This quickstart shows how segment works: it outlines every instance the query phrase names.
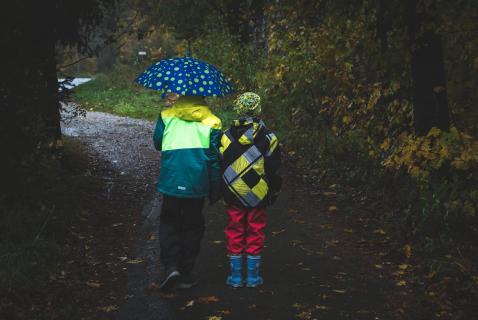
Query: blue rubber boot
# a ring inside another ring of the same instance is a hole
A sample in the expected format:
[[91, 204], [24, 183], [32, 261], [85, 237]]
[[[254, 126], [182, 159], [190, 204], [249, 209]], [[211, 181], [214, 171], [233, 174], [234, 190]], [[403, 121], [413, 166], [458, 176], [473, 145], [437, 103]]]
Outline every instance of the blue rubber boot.
[[241, 287], [243, 286], [242, 279], [242, 255], [230, 255], [229, 257], [230, 261], [231, 275], [227, 277], [226, 284], [236, 288]]
[[247, 273], [246, 286], [249, 287], [256, 287], [263, 284], [263, 279], [259, 275], [259, 269], [261, 256], [256, 256], [248, 255], [247, 258]]

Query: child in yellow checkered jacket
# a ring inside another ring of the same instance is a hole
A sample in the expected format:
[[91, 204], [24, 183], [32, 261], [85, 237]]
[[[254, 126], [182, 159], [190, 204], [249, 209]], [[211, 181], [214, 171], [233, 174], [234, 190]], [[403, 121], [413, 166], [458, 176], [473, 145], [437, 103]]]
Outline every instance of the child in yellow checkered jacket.
[[266, 225], [266, 207], [274, 203], [280, 190], [281, 184], [281, 179], [278, 173], [281, 163], [281, 158], [278, 140], [275, 134], [267, 129], [263, 121], [258, 117], [260, 113], [260, 97], [256, 94], [249, 91], [236, 98], [234, 109], [239, 117], [221, 137], [220, 153], [222, 162], [222, 178], [224, 199], [229, 220], [225, 230], [227, 241], [227, 247], [231, 269], [231, 275], [227, 278], [226, 283], [234, 287], [242, 287], [243, 283], [242, 274], [242, 256], [247, 254], [247, 271], [246, 286], [255, 287], [262, 284], [263, 280], [259, 273], [259, 266], [264, 244], [264, 229]]

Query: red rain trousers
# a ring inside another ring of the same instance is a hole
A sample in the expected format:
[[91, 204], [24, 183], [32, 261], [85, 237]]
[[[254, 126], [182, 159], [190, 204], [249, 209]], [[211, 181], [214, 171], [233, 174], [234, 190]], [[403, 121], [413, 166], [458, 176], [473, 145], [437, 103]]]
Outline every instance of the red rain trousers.
[[264, 230], [266, 223], [266, 212], [264, 208], [255, 208], [249, 209], [241, 208], [231, 205], [227, 205], [226, 210], [229, 217], [228, 225], [226, 226], [225, 231], [227, 242], [227, 246], [228, 254], [233, 255], [239, 255], [245, 253], [249, 255], [258, 255], [263, 251], [265, 237]]

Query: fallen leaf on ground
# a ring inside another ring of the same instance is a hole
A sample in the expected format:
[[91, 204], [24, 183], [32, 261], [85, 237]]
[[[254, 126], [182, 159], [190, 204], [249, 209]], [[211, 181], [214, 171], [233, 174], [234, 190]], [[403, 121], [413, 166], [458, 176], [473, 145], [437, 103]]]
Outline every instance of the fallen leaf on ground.
[[156, 239], [156, 237], [154, 233], [151, 233], [148, 238], [149, 241], [152, 241]]
[[86, 285], [93, 288], [98, 288], [102, 286], [102, 283], [101, 283], [97, 281], [91, 280], [92, 281], [88, 281], [87, 280]]
[[218, 316], [210, 316], [209, 315], [208, 320], [222, 320], [222, 317]]
[[398, 282], [395, 284], [398, 286], [405, 286], [406, 285], [406, 281], [402, 280]]
[[381, 229], [377, 229], [372, 232], [375, 234], [385, 235], [386, 233], [383, 229], [379, 228]]
[[230, 315], [231, 313], [231, 311], [227, 310], [219, 310], [218, 313], [224, 315]]
[[304, 320], [310, 320], [312, 317], [312, 312], [310, 311], [303, 311], [297, 315], [297, 318]]
[[298, 213], [298, 210], [296, 209], [289, 209], [288, 212], [293, 214]]
[[192, 301], [187, 302], [185, 306], [186, 307], [192, 307], [194, 304], [194, 300], [190, 300]]
[[251, 304], [253, 305], [249, 305], [248, 308], [249, 309], [256, 309], [257, 307], [257, 305], [255, 304]]
[[374, 267], [380, 269], [384, 268], [383, 267], [383, 265], [377, 264], [375, 264]]
[[346, 293], [346, 290], [344, 290], [334, 289], [333, 292], [342, 294]]
[[350, 233], [354, 233], [354, 230], [352, 229], [344, 229], [344, 232]]
[[218, 302], [219, 300], [220, 299], [215, 296], [210, 296], [206, 297], [201, 297], [196, 300], [198, 302], [196, 303], [207, 304], [213, 302]]
[[323, 195], [328, 196], [335, 196], [336, 194], [336, 192], [323, 192]]
[[138, 264], [144, 262], [144, 260], [140, 259], [131, 259], [133, 260], [128, 260], [127, 263], [130, 264]]
[[301, 244], [303, 242], [300, 240], [294, 240], [296, 239], [292, 240], [291, 239], [290, 243], [293, 247], [294, 246]]
[[403, 247], [404, 253], [407, 258], [410, 258], [412, 255], [412, 248], [411, 246], [407, 244], [408, 245], [406, 245]]
[[221, 244], [224, 242], [220, 240], [215, 240], [211, 242], [214, 244]]
[[109, 305], [107, 306], [102, 306], [98, 307], [98, 311], [99, 310], [106, 312], [109, 312], [114, 311], [118, 309], [118, 307], [114, 305]]
[[337, 210], [337, 207], [335, 206], [330, 206], [328, 209], [328, 211], [332, 212]]
[[278, 231], [272, 231], [272, 236], [275, 236], [286, 231], [284, 230], [286, 229], [282, 229]]
[[317, 304], [316, 306], [315, 304], [315, 309], [318, 310], [326, 310], [329, 308], [326, 306]]

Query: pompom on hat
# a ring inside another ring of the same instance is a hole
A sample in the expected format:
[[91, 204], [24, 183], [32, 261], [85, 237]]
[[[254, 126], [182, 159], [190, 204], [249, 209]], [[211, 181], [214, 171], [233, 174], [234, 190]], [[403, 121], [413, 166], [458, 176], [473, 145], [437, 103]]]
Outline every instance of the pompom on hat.
[[251, 116], [260, 114], [261, 110], [260, 100], [261, 100], [259, 95], [255, 93], [251, 92], [245, 92], [237, 97], [234, 102], [234, 111], [236, 111], [238, 115], [243, 116]]

